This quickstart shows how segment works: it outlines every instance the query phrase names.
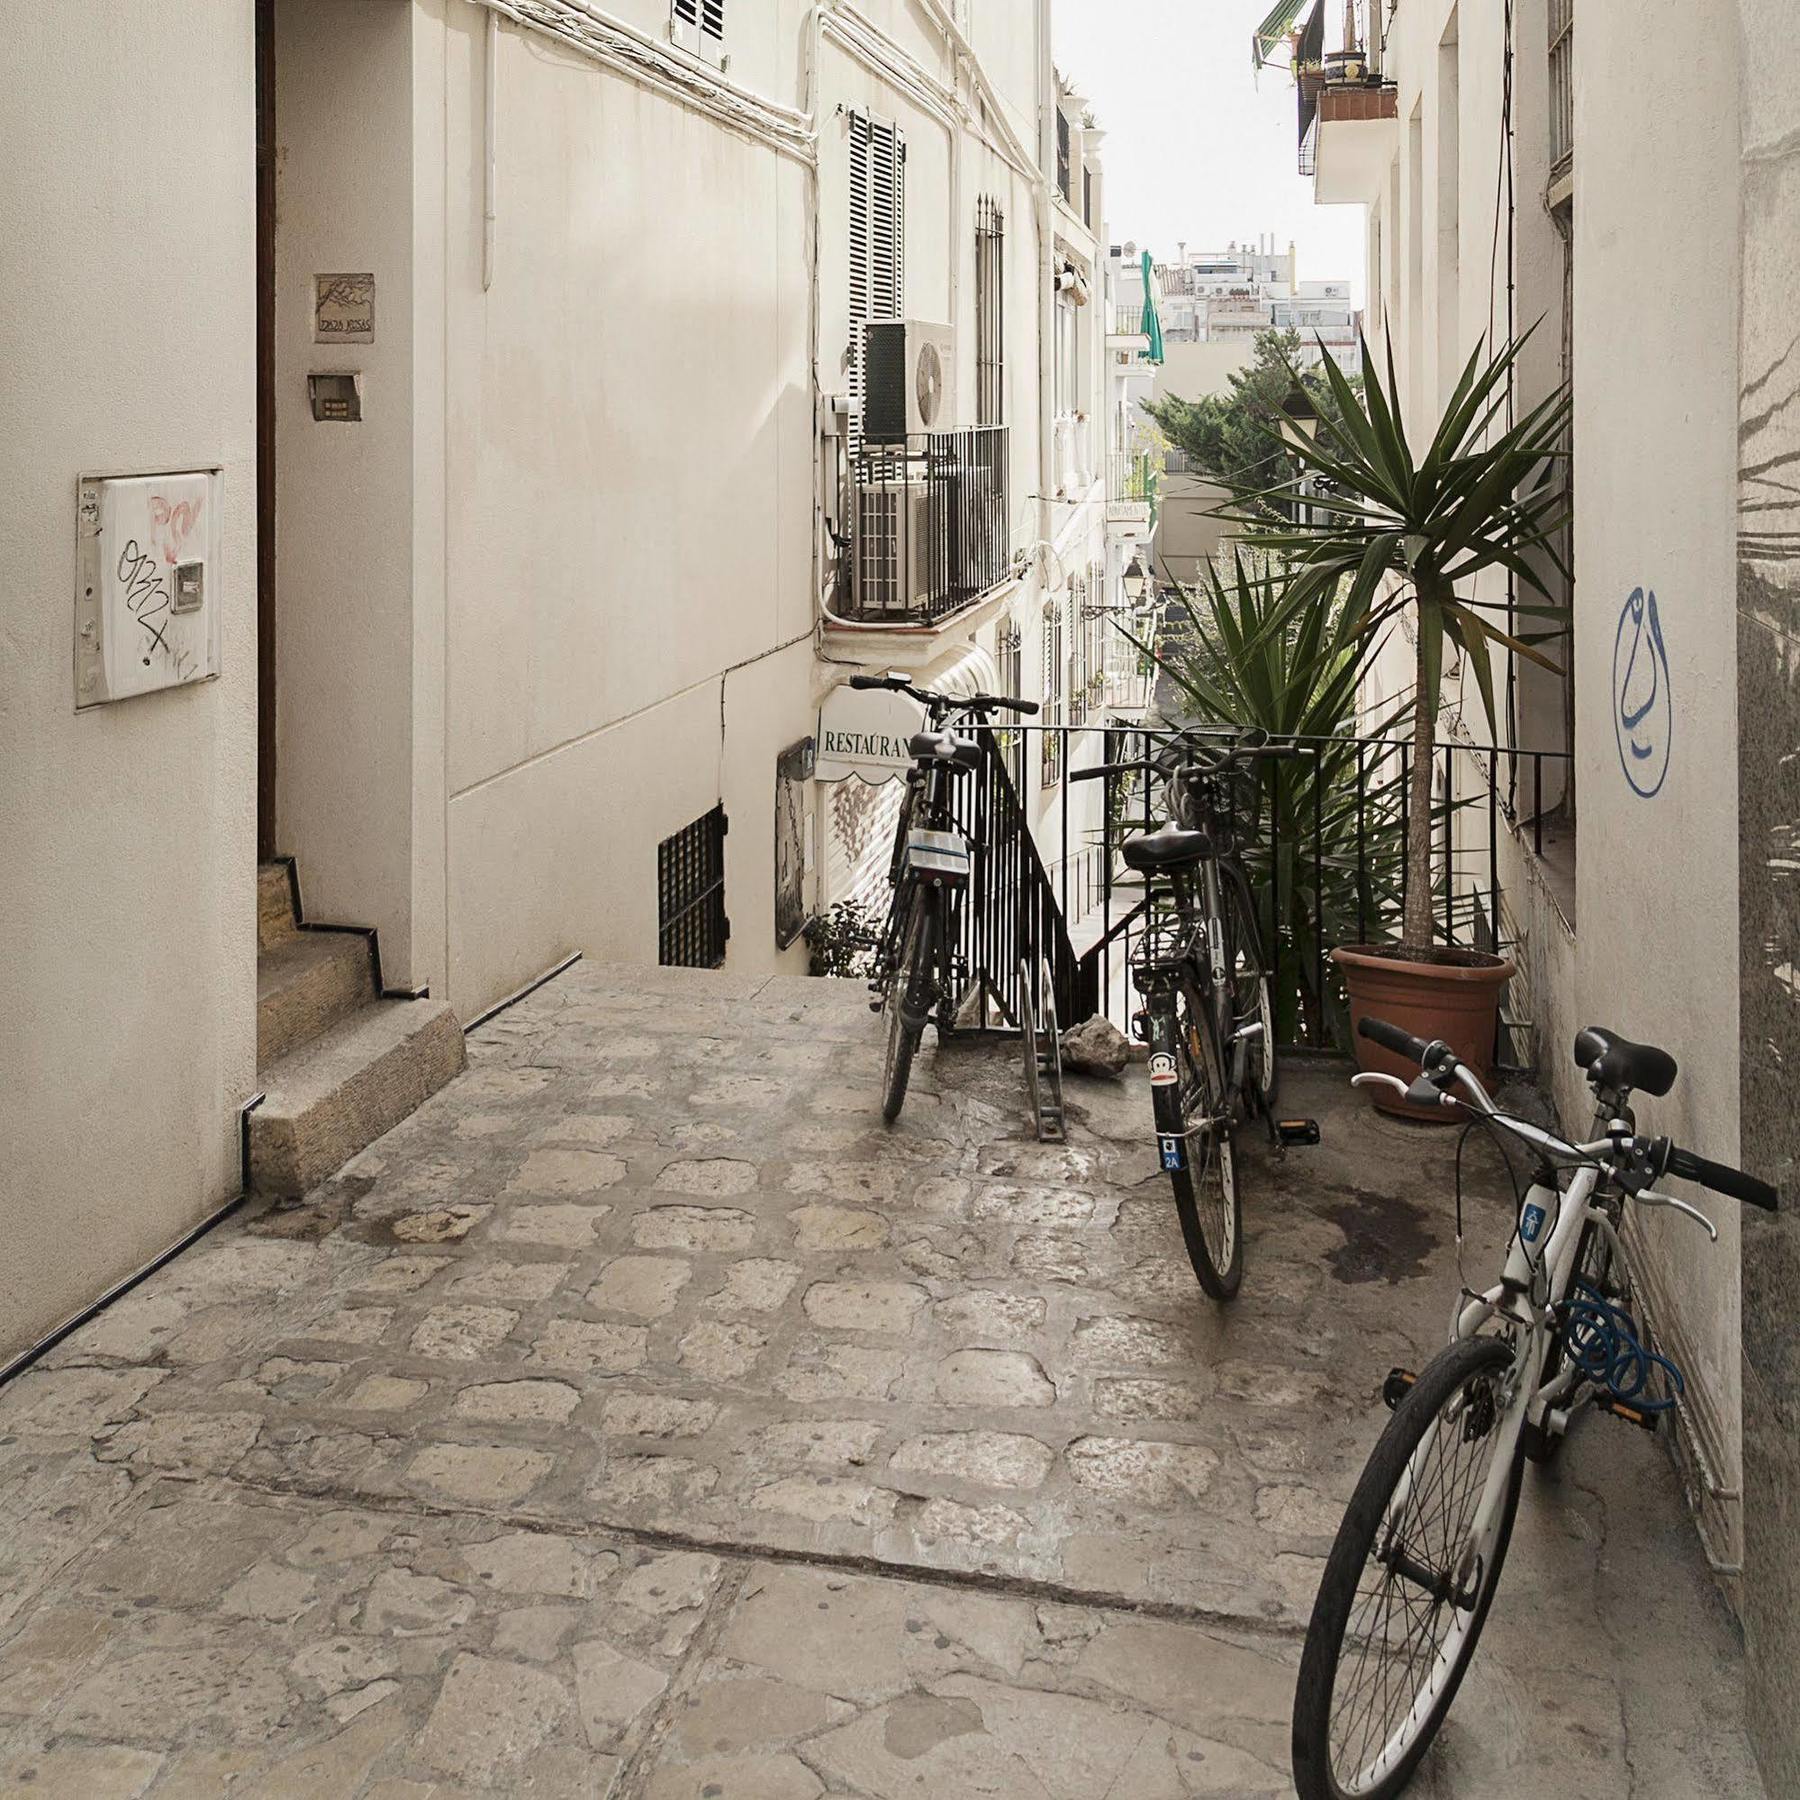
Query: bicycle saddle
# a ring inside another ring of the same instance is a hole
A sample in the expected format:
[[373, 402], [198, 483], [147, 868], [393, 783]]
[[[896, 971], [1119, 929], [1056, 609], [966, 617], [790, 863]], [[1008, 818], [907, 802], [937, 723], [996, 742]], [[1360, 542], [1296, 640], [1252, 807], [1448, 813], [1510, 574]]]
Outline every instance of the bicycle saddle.
[[1127, 840], [1122, 847], [1122, 855], [1127, 867], [1142, 873], [1157, 873], [1192, 865], [1212, 853], [1208, 834], [1167, 824], [1156, 831]]
[[1587, 1027], [1577, 1034], [1573, 1049], [1576, 1064], [1601, 1088], [1640, 1090], [1654, 1096], [1665, 1096], [1673, 1085], [1679, 1068], [1674, 1058], [1658, 1047], [1638, 1044], [1602, 1027]]
[[981, 749], [974, 740], [960, 737], [952, 732], [921, 732], [909, 738], [908, 753], [914, 760], [929, 760], [950, 763], [972, 770], [980, 766]]

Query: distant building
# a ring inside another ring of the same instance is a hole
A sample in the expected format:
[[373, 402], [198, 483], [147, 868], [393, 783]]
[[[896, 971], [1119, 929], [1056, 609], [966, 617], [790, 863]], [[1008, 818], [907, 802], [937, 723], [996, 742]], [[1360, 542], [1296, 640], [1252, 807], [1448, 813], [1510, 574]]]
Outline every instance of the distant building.
[[1304, 367], [1319, 364], [1321, 340], [1341, 366], [1354, 370], [1360, 367], [1359, 336], [1362, 314], [1354, 307], [1349, 279], [1298, 281], [1296, 249], [1291, 241], [1285, 253], [1275, 252], [1272, 236], [1253, 247], [1231, 243], [1224, 252], [1190, 251], [1182, 244], [1174, 261], [1157, 265], [1156, 274], [1163, 298], [1161, 316], [1168, 343], [1238, 343], [1247, 351], [1257, 334], [1272, 328], [1297, 331], [1303, 341], [1299, 359]]

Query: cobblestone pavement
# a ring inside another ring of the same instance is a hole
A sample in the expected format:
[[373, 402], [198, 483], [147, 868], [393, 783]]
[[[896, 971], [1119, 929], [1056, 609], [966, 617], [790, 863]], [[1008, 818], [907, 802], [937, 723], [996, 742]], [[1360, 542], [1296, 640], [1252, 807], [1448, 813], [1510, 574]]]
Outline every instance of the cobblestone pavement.
[[[46, 1796], [642, 1796], [660, 1800], [814, 1800], [821, 1795], [1148, 1800], [1285, 1793], [1292, 1672], [1323, 1553], [1382, 1415], [1374, 1394], [1390, 1364], [1423, 1362], [1441, 1335], [1455, 1281], [1449, 1226], [1452, 1141], [1366, 1116], [1335, 1068], [1291, 1075], [1288, 1106], [1324, 1117], [1324, 1147], [1251, 1163], [1246, 1287], [1228, 1310], [1197, 1294], [1146, 1135], [1142, 1081], [1073, 1083], [1070, 1143], [1028, 1141], [1017, 1063], [982, 1045], [923, 1057], [904, 1121], [889, 1134], [875, 1112], [880, 1034], [854, 987], [580, 966], [471, 1037], [471, 1071], [303, 1202], [227, 1224], [102, 1315], [0, 1395], [0, 1793]], [[1414, 1788], [1421, 1795], [1515, 1795], [1537, 1780], [1586, 1795], [1751, 1795], [1735, 1643], [1656, 1445], [1597, 1419], [1574, 1440], [1557, 1481], [1531, 1479], [1494, 1621], [1443, 1741]], [[1472, 1150], [1471, 1222], [1485, 1267], [1505, 1226], [1495, 1165]]]

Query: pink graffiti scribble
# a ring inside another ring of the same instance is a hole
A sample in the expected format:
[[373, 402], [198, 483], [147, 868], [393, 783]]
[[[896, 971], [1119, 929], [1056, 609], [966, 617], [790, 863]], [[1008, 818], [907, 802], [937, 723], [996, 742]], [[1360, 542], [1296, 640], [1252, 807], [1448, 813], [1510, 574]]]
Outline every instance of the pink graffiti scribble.
[[198, 521], [204, 497], [182, 501], [172, 506], [163, 496], [152, 496], [149, 502], [152, 547], [164, 564], [173, 567], [178, 561], [180, 549]]

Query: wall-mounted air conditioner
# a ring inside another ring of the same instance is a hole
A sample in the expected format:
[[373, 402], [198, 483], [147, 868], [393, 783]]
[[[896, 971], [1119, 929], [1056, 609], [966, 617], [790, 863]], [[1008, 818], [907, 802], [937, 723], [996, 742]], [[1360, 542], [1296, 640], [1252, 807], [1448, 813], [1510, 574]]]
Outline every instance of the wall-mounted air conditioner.
[[853, 598], [858, 614], [911, 613], [928, 609], [934, 593], [933, 569], [943, 542], [941, 494], [923, 480], [896, 480], [857, 488], [853, 547]]
[[955, 427], [955, 336], [951, 327], [915, 321], [871, 321], [864, 326], [864, 442], [897, 443], [910, 436], [949, 430]]

